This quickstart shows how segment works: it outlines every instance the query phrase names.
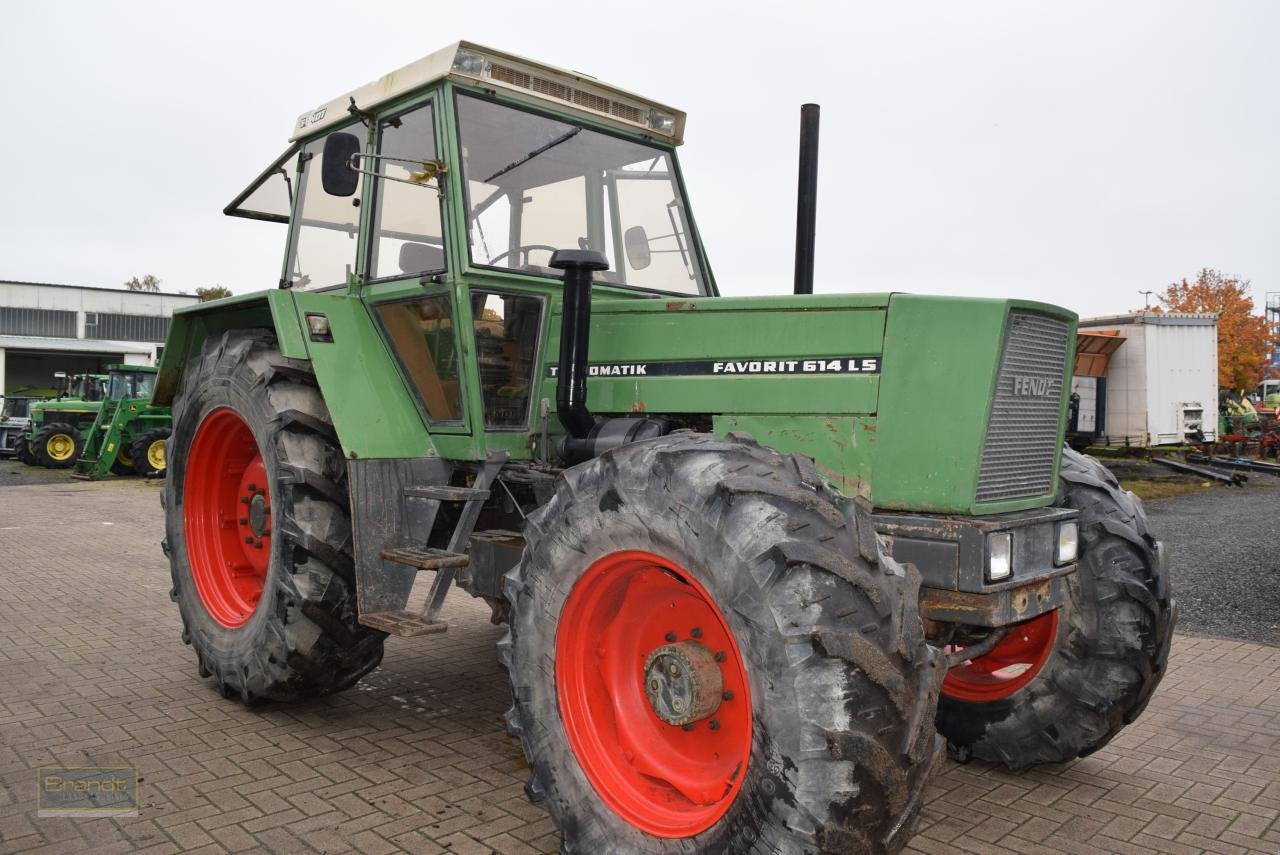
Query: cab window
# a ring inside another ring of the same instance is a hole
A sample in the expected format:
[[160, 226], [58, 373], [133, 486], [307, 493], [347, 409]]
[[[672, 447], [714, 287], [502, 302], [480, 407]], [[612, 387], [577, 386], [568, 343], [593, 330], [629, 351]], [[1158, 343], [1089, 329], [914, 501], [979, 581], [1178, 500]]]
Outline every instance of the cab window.
[[[351, 197], [332, 196], [325, 192], [321, 182], [324, 154], [325, 137], [305, 144], [300, 156], [300, 170], [286, 277], [291, 288], [314, 289], [346, 284], [355, 269], [360, 211], [358, 204], [360, 197], [360, 183]], [[363, 134], [363, 128], [358, 125], [340, 129], [334, 132]]]
[[442, 293], [412, 300], [380, 304], [375, 311], [398, 358], [427, 412], [429, 421], [436, 423], [462, 423], [464, 413], [459, 375], [456, 336], [451, 300], [447, 294]]
[[430, 103], [380, 122], [379, 144], [374, 169], [377, 173], [370, 257], [369, 274], [373, 279], [445, 270], [445, 259], [441, 212], [442, 200], [434, 180], [427, 180], [426, 165], [437, 158], [432, 105]]

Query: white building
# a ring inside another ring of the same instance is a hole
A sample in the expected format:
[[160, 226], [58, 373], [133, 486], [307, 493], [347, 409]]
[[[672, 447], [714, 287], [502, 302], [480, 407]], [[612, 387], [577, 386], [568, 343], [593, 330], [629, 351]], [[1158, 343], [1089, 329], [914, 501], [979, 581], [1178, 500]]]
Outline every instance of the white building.
[[53, 372], [99, 372], [111, 363], [155, 364], [157, 349], [163, 345], [174, 309], [200, 301], [197, 296], [0, 280], [0, 392], [15, 392], [23, 388], [47, 388], [53, 386]]
[[[1105, 379], [1105, 415], [1098, 443], [1146, 446], [1181, 443], [1201, 432], [1207, 440], [1216, 438], [1218, 414], [1218, 359], [1216, 314], [1198, 314], [1137, 312], [1129, 314], [1080, 320], [1080, 332], [1117, 331], [1125, 342], [1111, 353]], [[1097, 378], [1075, 376], [1071, 387], [1080, 396], [1082, 412], [1094, 412], [1098, 386]]]

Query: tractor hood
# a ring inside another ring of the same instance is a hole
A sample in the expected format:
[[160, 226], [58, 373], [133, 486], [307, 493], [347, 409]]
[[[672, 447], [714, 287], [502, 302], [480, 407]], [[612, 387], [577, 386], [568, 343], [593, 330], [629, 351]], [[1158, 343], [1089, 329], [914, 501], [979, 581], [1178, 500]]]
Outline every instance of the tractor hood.
[[[862, 496], [878, 507], [940, 512], [986, 513], [1046, 505], [1055, 493], [1077, 316], [1059, 307], [1024, 301], [947, 298], [885, 293], [877, 294], [650, 300], [593, 300], [587, 404], [594, 414], [710, 414], [715, 431], [745, 430], [776, 449], [809, 454], [846, 493]], [[555, 364], [544, 364], [542, 397], [554, 400]], [[545, 355], [558, 353], [559, 314], [552, 316]]]

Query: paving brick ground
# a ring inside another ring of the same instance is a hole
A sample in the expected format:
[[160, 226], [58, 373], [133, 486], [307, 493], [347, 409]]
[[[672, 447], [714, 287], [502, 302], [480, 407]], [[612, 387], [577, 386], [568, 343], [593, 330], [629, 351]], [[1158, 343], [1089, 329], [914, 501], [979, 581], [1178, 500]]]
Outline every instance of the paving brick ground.
[[[252, 711], [222, 699], [195, 672], [194, 657], [179, 641], [179, 618], [168, 598], [168, 569], [157, 547], [162, 527], [155, 486], [136, 482], [64, 483], [0, 488], [0, 851], [229, 851], [526, 853], [557, 851], [558, 838], [546, 812], [524, 799], [525, 765], [517, 742], [505, 735], [499, 718], [507, 703], [505, 676], [494, 660], [493, 645], [502, 631], [488, 623], [488, 607], [459, 593], [451, 599], [448, 635], [416, 640], [391, 639], [383, 665], [353, 690], [336, 698]], [[943, 766], [931, 787], [924, 822], [910, 848], [922, 852], [1280, 852], [1280, 648], [1179, 635], [1175, 642], [1169, 674], [1145, 715], [1109, 746], [1084, 760], [1016, 775], [979, 763]], [[141, 816], [127, 819], [37, 819], [35, 769], [42, 764], [135, 765], [143, 775]]]

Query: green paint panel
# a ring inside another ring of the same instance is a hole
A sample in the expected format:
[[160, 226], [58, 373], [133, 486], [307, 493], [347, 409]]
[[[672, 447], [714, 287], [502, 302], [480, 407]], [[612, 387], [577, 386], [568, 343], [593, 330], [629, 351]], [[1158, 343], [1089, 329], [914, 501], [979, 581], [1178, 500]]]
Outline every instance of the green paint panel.
[[328, 317], [334, 342], [308, 342], [313, 368], [319, 381], [345, 453], [363, 458], [419, 457], [434, 453], [432, 443], [419, 412], [407, 390], [396, 365], [363, 302], [342, 292], [300, 293], [294, 295], [299, 313], [316, 312]]
[[720, 416], [713, 419], [714, 433], [746, 432], [758, 441], [783, 453], [798, 453], [812, 458], [822, 473], [847, 495], [868, 497], [870, 492], [871, 464], [871, 443], [874, 439], [875, 417], [834, 416], [799, 420], [788, 416], [745, 414]]
[[[705, 360], [732, 362], [880, 355], [888, 294], [792, 297], [594, 300], [588, 360], [593, 363]], [[698, 376], [671, 377], [651, 376], [592, 377], [588, 383], [588, 407], [599, 413], [734, 413], [748, 407], [759, 413], [823, 414], [832, 413], [873, 413], [876, 408], [878, 378], [874, 375], [780, 373], [776, 374], [745, 374], [729, 372]], [[544, 355], [542, 396], [554, 402], [555, 382], [547, 377], [546, 366], [554, 363], [558, 355], [561, 318], [558, 301], [554, 306]]]

